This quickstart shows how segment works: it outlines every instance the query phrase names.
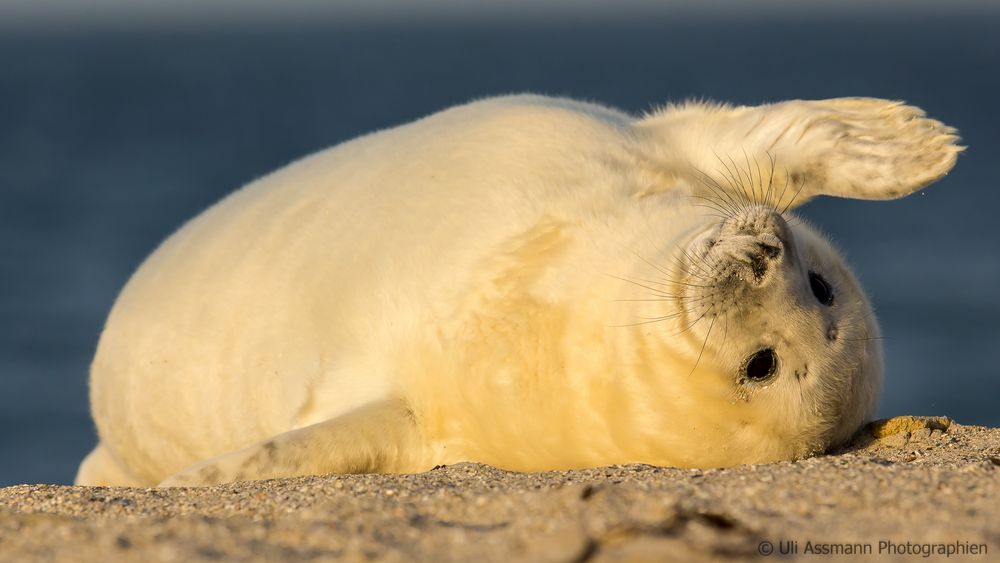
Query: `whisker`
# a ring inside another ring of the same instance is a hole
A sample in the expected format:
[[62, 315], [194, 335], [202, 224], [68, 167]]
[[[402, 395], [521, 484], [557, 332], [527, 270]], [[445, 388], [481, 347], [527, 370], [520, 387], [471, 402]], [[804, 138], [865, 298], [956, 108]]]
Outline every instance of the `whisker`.
[[731, 217], [728, 211], [721, 206], [716, 200], [704, 196], [692, 195], [691, 198], [705, 201], [708, 203], [700, 204], [694, 204], [695, 207], [700, 207], [714, 210], [718, 212], [718, 214], [710, 214], [724, 220]]
[[716, 171], [726, 182], [729, 186], [729, 192], [736, 196], [740, 196], [738, 200], [740, 210], [746, 202], [747, 195], [740, 183], [736, 181], [730, 169], [721, 156], [713, 152], [716, 158], [722, 166], [725, 172], [717, 168]]
[[662, 293], [662, 290], [656, 289], [632, 280], [611, 274], [605, 274], [614, 278], [643, 288], [652, 291], [654, 294], [659, 295], [666, 297], [668, 295]]
[[688, 375], [690, 377], [694, 373], [698, 366], [703, 355], [712, 331], [715, 325], [716, 321], [718, 317], [713, 317], [712, 321], [707, 332], [697, 359], [691, 371]]
[[606, 325], [610, 328], [626, 328], [662, 322], [674, 317], [668, 315], [667, 317], [657, 318], [650, 319], [627, 324], [617, 325]]
[[794, 202], [798, 197], [801, 191], [805, 185], [805, 181], [800, 181], [797, 189], [789, 202], [781, 212], [781, 215], [784, 215], [787, 210], [791, 207]]
[[[722, 165], [725, 168], [727, 181], [734, 192], [739, 188], [739, 192], [742, 196], [740, 209], [746, 209], [748, 202], [753, 201], [742, 182], [730, 169], [728, 165], [717, 155], [716, 155]], [[731, 157], [728, 158], [732, 161]]]
[[[754, 195], [755, 203], [759, 204], [763, 202], [757, 199], [757, 190], [758, 186], [761, 182], [754, 183], [749, 157], [744, 146], [742, 150], [744, 157], [745, 162], [747, 166], [747, 176]], [[763, 195], [762, 186], [761, 186], [761, 196]]]
[[705, 172], [696, 168], [695, 171], [700, 178], [702, 185], [710, 190], [718, 199], [719, 205], [724, 205], [729, 212], [729, 217], [735, 216], [739, 211], [739, 206], [732, 194], [718, 183], [715, 179]]
[[689, 325], [678, 332], [673, 334], [672, 336], [678, 336], [690, 330], [702, 320], [708, 313], [711, 308], [708, 308], [697, 318]]

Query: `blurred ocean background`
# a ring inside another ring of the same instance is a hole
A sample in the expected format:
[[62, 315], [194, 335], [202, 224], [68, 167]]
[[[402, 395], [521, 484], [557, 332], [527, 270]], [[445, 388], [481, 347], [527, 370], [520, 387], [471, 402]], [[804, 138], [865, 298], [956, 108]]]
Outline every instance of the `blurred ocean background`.
[[964, 424], [1000, 425], [1000, 10], [985, 3], [886, 2], [873, 9], [860, 2], [818, 4], [814, 10], [778, 0], [755, 5], [715, 2], [617, 4], [515, 1], [507, 8], [460, 10], [447, 0], [435, 0], [426, 11], [385, 0], [352, 11], [346, 2], [261, 3], [142, 3], [161, 8], [131, 14], [122, 0], [36, 2], [0, 2], [0, 484], [71, 482], [78, 462], [96, 443], [88, 411], [86, 373], [105, 317], [121, 287], [146, 255], [184, 221], [244, 183], [315, 150], [482, 96], [527, 91], [598, 101], [635, 112], [692, 97], [751, 104], [789, 99], [861, 95], [907, 100], [959, 129], [968, 147], [953, 173], [931, 188], [900, 201], [878, 203], [820, 199], [800, 210], [844, 250], [872, 297], [885, 334], [887, 378], [879, 415], [920, 414], [949, 416]]

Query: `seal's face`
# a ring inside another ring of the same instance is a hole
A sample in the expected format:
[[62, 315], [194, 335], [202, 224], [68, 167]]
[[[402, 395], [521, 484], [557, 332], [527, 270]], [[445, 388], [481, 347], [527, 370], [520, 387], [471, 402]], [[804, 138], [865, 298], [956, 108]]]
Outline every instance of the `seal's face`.
[[686, 344], [702, 377], [721, 377], [730, 388], [733, 408], [719, 409], [720, 416], [743, 417], [754, 427], [748, 436], [773, 437], [793, 446], [792, 456], [806, 455], [846, 440], [873, 412], [882, 376], [882, 358], [878, 340], [879, 330], [866, 297], [837, 251], [819, 234], [796, 218], [787, 218], [768, 205], [749, 205], [708, 227], [688, 245], [679, 264], [677, 322], [688, 333]]

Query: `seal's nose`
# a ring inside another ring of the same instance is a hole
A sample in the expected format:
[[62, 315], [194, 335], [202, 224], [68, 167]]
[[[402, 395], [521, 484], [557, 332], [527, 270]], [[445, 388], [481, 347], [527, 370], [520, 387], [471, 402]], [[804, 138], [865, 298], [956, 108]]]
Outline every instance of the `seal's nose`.
[[762, 205], [756, 205], [743, 210], [733, 216], [726, 219], [723, 224], [723, 233], [756, 236], [770, 234], [775, 237], [784, 245], [790, 239], [790, 231], [786, 221], [778, 211], [771, 207]]
[[765, 284], [770, 272], [785, 260], [791, 239], [791, 232], [784, 218], [772, 208], [765, 206], [755, 206], [746, 209], [724, 221], [719, 232], [718, 243], [713, 250], [717, 258], [729, 263], [737, 275], [751, 285], [759, 287]]

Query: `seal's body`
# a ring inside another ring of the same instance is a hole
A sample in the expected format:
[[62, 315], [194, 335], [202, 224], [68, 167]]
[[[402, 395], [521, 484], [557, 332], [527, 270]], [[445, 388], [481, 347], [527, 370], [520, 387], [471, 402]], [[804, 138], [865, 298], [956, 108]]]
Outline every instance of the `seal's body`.
[[692, 467], [722, 466], [803, 457], [844, 440], [873, 413], [882, 371], [877, 325], [860, 287], [828, 242], [784, 211], [820, 193], [870, 199], [902, 196], [944, 175], [955, 162], [954, 131], [901, 104], [865, 98], [735, 108], [700, 105], [671, 107], [640, 119], [600, 106], [535, 96], [514, 96], [472, 103], [320, 152], [246, 186], [191, 221], [156, 250], [130, 280], [111, 312], [91, 369], [92, 407], [101, 442], [79, 469], [78, 484], [205, 484], [246, 479], [338, 472], [414, 472], [468, 459], [517, 470], [559, 469], [631, 462]]

